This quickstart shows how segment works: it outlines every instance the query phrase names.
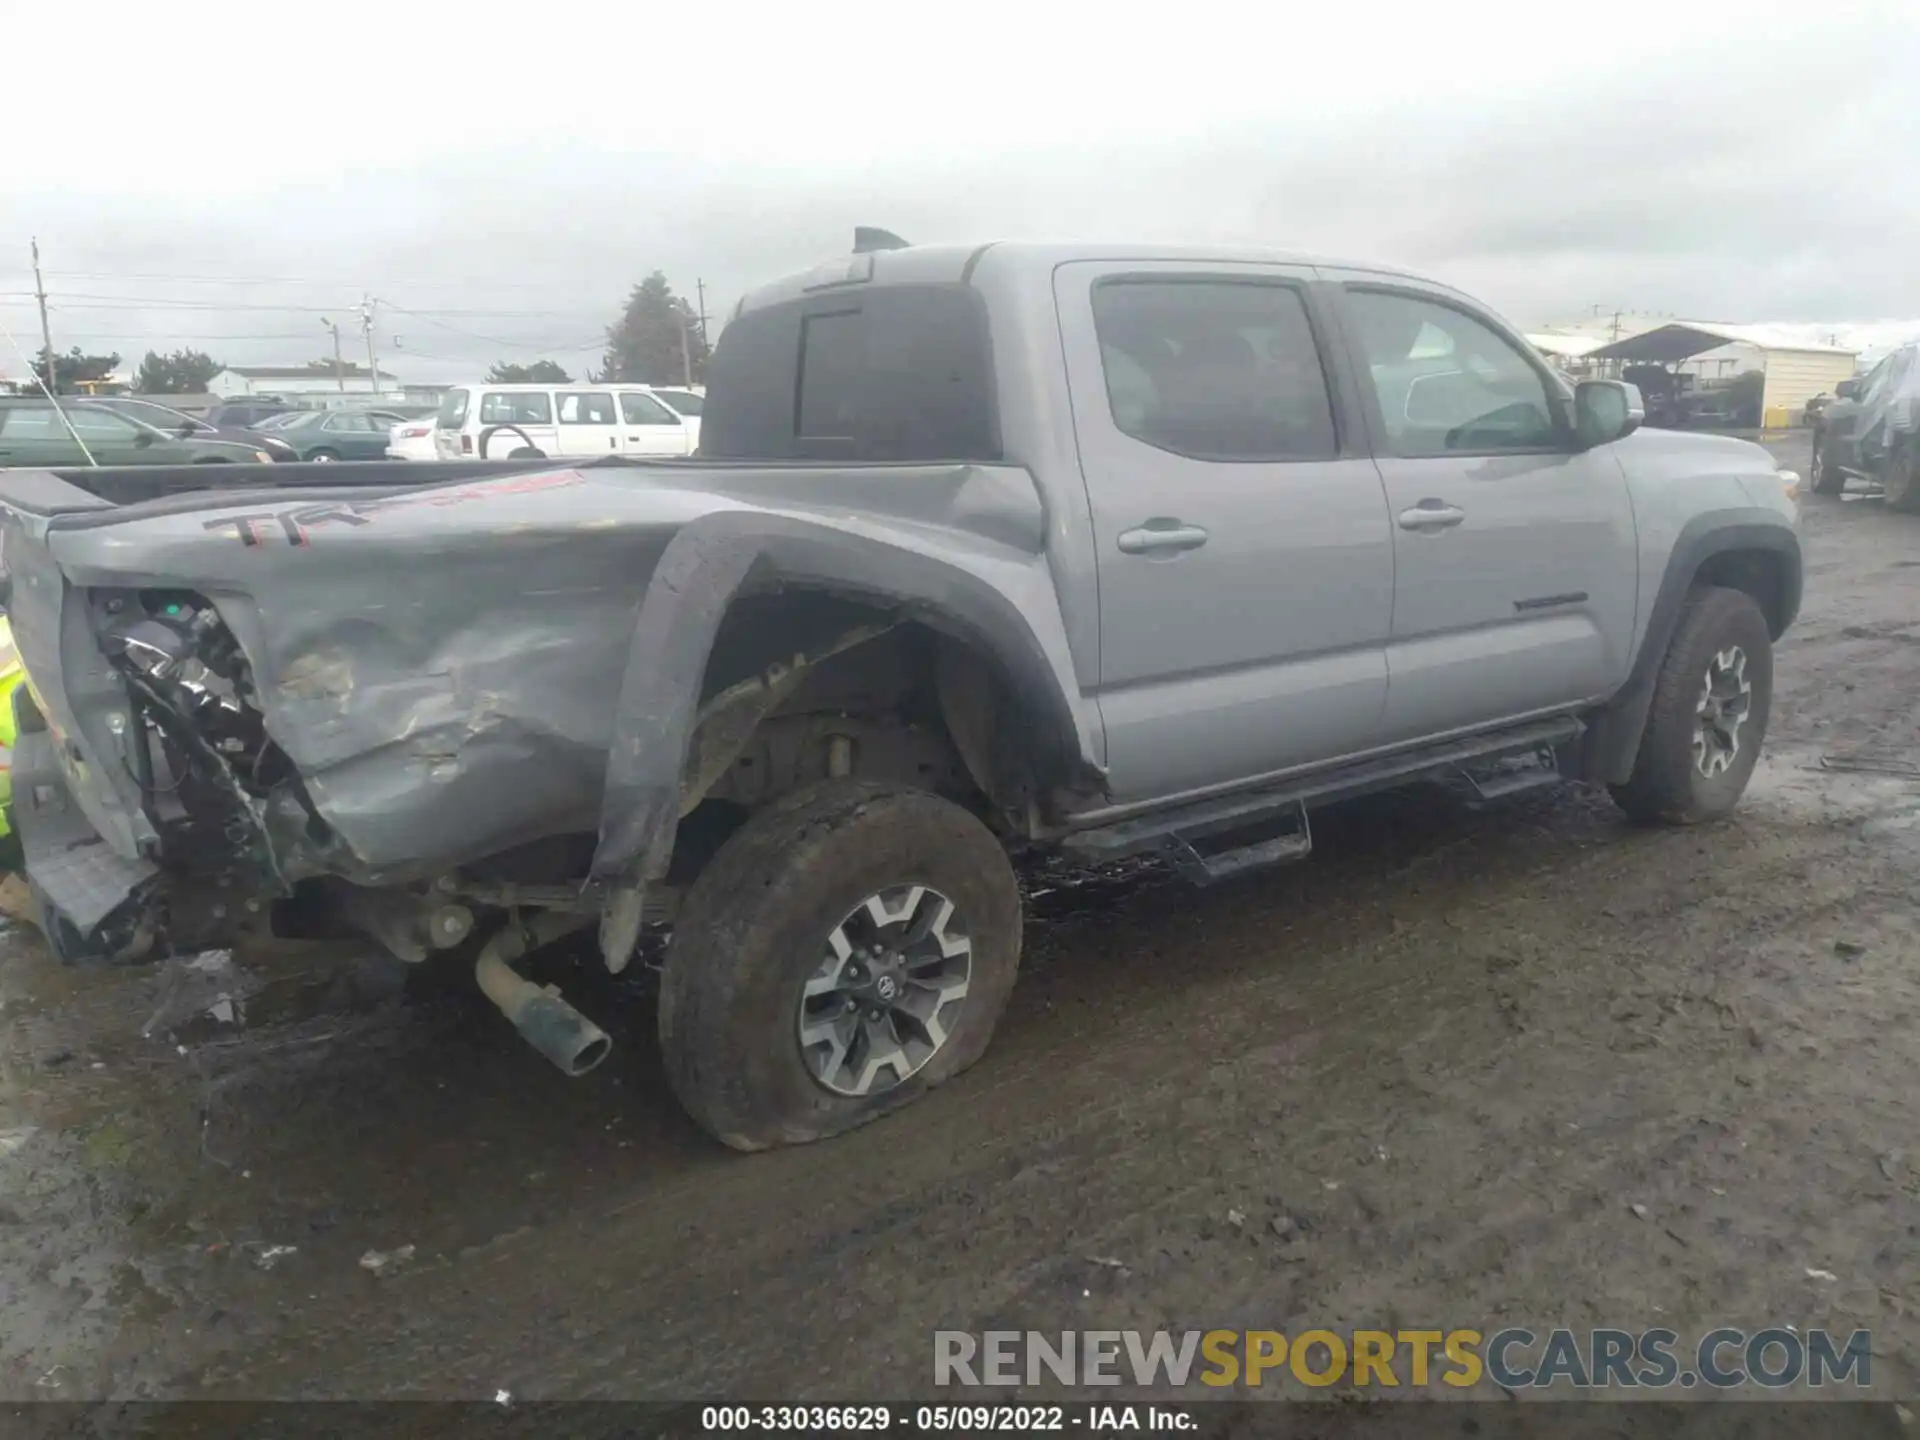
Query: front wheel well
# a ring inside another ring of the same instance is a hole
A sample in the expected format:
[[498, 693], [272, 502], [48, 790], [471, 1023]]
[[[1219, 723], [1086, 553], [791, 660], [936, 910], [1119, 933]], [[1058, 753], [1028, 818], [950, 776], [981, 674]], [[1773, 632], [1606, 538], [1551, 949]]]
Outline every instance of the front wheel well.
[[1790, 562], [1786, 555], [1772, 550], [1748, 548], [1723, 551], [1708, 557], [1700, 566], [1693, 579], [1693, 587], [1714, 586], [1743, 591], [1755, 599], [1767, 621], [1771, 638], [1778, 640], [1784, 633], [1792, 618], [1793, 601]]

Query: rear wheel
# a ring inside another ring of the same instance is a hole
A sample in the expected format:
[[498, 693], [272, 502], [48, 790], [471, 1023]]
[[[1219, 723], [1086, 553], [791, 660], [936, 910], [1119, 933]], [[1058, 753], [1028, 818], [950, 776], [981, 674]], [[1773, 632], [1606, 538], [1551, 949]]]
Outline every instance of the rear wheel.
[[929, 792], [842, 779], [794, 793], [746, 821], [694, 883], [679, 914], [662, 981], [658, 1027], [668, 1076], [683, 1105], [708, 1130], [735, 1149], [754, 1150], [831, 1136], [877, 1118], [967, 1068], [983, 1053], [1013, 986], [1021, 945], [1020, 896], [1012, 867], [1000, 843], [973, 814]]
[[309, 454], [307, 458], [310, 462], [321, 463], [329, 463], [338, 462], [341, 457], [334, 451], [327, 449], [317, 449]]
[[1628, 815], [1642, 822], [1689, 824], [1721, 818], [1735, 809], [1756, 764], [1769, 717], [1772, 675], [1771, 634], [1755, 598], [1741, 591], [1702, 585], [1689, 595], [1662, 663], [1632, 776], [1626, 784], [1612, 787], [1614, 799]]
[[1920, 512], [1920, 438], [1911, 438], [1899, 445], [1888, 459], [1884, 475], [1884, 504], [1893, 509], [1908, 513]]
[[1825, 496], [1836, 496], [1844, 492], [1847, 477], [1832, 455], [1832, 445], [1820, 446], [1817, 442], [1812, 464], [1812, 487], [1815, 493]]

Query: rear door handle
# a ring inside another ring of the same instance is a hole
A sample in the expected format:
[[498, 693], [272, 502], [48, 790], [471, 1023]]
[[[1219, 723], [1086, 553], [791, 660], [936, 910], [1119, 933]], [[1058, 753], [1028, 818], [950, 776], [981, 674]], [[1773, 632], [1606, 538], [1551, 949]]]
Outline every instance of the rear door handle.
[[1430, 498], [1421, 501], [1418, 505], [1400, 512], [1398, 522], [1400, 528], [1411, 531], [1434, 531], [1451, 528], [1463, 522], [1466, 516], [1464, 511], [1444, 501]]
[[1156, 518], [1141, 526], [1121, 532], [1117, 537], [1117, 545], [1120, 552], [1131, 555], [1164, 552], [1179, 552], [1197, 548], [1205, 544], [1209, 538], [1207, 530], [1197, 526], [1186, 525], [1177, 520]]

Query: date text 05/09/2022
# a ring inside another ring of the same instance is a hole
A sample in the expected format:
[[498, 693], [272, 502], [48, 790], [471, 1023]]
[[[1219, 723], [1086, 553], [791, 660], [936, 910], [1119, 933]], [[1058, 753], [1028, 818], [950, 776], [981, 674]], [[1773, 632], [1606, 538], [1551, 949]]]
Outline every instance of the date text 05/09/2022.
[[710, 1406], [702, 1409], [701, 1424], [705, 1434], [828, 1431], [839, 1433], [860, 1431], [920, 1433], [1114, 1432], [1139, 1431], [1177, 1433], [1196, 1429], [1197, 1419], [1185, 1408], [1142, 1404], [934, 1405], [909, 1406], [864, 1405]]

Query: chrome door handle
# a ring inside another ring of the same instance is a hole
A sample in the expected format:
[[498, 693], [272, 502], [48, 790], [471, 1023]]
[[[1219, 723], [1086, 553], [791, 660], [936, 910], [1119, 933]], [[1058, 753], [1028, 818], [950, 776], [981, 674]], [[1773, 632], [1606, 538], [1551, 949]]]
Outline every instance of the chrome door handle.
[[1429, 499], [1421, 501], [1418, 505], [1400, 512], [1398, 522], [1400, 528], [1412, 531], [1432, 531], [1450, 528], [1463, 522], [1466, 516], [1464, 511], [1442, 501]]
[[1168, 520], [1154, 520], [1145, 525], [1121, 532], [1117, 537], [1118, 550], [1126, 554], [1187, 551], [1204, 545], [1210, 537], [1205, 529]]

